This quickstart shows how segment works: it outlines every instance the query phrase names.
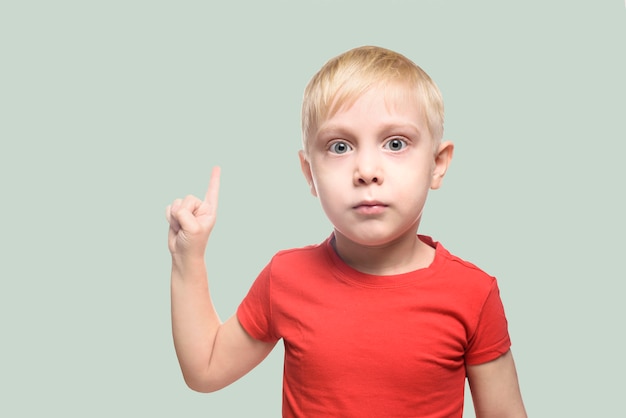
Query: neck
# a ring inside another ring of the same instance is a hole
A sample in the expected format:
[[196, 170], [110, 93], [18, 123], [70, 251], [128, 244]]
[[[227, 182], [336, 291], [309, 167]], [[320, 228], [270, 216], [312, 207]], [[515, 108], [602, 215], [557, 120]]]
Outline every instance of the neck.
[[435, 253], [434, 249], [420, 240], [416, 233], [408, 234], [388, 243], [376, 246], [366, 246], [350, 240], [337, 231], [335, 231], [332, 244], [339, 257], [347, 264], [354, 269], [364, 273], [382, 276], [387, 275], [401, 274], [427, 267], [432, 263]]

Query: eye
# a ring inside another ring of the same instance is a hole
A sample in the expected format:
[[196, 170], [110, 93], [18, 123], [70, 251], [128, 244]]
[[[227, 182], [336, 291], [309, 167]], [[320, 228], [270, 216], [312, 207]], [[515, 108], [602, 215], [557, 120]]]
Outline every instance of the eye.
[[332, 143], [329, 148], [329, 152], [337, 154], [342, 154], [352, 150], [352, 147], [347, 143], [343, 141], [339, 141]]
[[400, 151], [406, 147], [408, 143], [404, 140], [400, 138], [394, 138], [385, 143], [384, 148], [388, 149], [392, 151]]

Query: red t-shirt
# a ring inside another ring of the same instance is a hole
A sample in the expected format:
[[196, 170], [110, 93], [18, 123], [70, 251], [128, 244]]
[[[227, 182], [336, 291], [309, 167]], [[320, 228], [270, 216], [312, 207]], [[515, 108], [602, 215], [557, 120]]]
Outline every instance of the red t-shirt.
[[506, 320], [495, 279], [473, 265], [454, 256], [428, 237], [419, 237], [435, 249], [435, 258], [428, 268], [391, 276], [375, 276], [356, 271], [342, 261], [327, 240], [322, 244], [277, 253], [256, 280], [237, 311], [239, 321], [251, 336], [262, 341], [274, 342], [282, 338], [286, 347], [283, 386], [283, 417], [462, 417], [466, 364], [481, 364], [495, 359], [508, 351], [510, 344]]

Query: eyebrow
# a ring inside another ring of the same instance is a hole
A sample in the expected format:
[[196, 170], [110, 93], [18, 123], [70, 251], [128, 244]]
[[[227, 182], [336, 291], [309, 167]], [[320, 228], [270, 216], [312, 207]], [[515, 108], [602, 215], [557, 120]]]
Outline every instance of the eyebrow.
[[[423, 130], [417, 124], [411, 123], [400, 123], [390, 122], [378, 127], [378, 134], [383, 133], [388, 134], [397, 131], [405, 131], [410, 130], [412, 134], [420, 138], [422, 135]], [[342, 134], [347, 134], [351, 132], [351, 127], [343, 125], [335, 124], [325, 125], [323, 124], [321, 128], [316, 133], [315, 137], [317, 137], [331, 133]]]

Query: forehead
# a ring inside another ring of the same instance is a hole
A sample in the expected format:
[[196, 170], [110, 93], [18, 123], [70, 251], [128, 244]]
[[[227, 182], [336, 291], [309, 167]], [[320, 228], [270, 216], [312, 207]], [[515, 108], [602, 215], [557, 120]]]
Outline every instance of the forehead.
[[360, 94], [351, 97], [338, 95], [325, 118], [318, 121], [318, 132], [338, 123], [348, 124], [353, 123], [369, 123], [375, 121], [392, 125], [411, 124], [422, 129], [426, 127], [426, 121], [423, 102], [413, 90], [404, 86], [389, 85], [385, 86], [375, 86]]

